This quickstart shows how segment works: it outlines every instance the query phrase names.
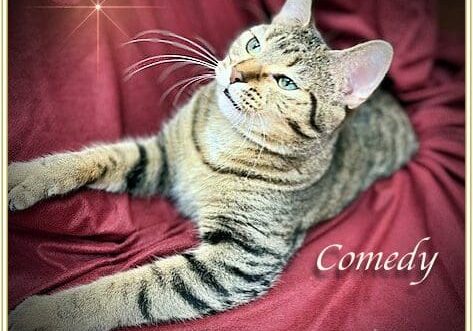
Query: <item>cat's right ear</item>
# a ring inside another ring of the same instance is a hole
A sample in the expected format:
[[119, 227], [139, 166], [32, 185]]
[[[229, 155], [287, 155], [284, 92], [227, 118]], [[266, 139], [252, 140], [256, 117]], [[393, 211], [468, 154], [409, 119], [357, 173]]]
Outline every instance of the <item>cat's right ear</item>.
[[355, 109], [368, 99], [381, 83], [389, 69], [393, 58], [393, 47], [388, 43], [381, 40], [374, 40], [356, 46], [346, 50], [328, 52], [334, 57], [334, 61], [337, 65], [335, 71], [343, 83], [342, 89], [345, 105], [351, 109]]
[[285, 4], [279, 14], [273, 19], [273, 23], [277, 24], [292, 25], [298, 25], [307, 26], [311, 23], [312, 13], [312, 0], [287, 0]]

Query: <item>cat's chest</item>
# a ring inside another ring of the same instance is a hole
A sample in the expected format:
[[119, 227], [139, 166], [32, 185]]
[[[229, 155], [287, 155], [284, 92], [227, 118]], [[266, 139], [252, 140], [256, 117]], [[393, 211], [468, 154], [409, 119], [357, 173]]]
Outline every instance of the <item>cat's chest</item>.
[[210, 152], [204, 152], [203, 149], [191, 134], [186, 134], [185, 130], [175, 130], [179, 131], [179, 135], [176, 134], [172, 143], [172, 151], [169, 156], [169, 164], [171, 180], [170, 187], [170, 193], [177, 206], [184, 215], [193, 218], [198, 218], [205, 207], [211, 204], [219, 204], [222, 196], [226, 196], [233, 191], [237, 183], [228, 176], [221, 173], [217, 162], [212, 158], [223, 147], [221, 143], [206, 143], [205, 150]]
[[185, 215], [189, 217], [195, 218], [199, 216], [204, 208], [212, 204], [220, 204], [223, 196], [227, 196], [232, 193], [235, 188], [236, 183], [226, 176], [211, 168], [196, 150], [188, 149], [184, 157], [181, 157], [173, 166], [173, 178], [171, 188], [171, 194], [181, 212]]

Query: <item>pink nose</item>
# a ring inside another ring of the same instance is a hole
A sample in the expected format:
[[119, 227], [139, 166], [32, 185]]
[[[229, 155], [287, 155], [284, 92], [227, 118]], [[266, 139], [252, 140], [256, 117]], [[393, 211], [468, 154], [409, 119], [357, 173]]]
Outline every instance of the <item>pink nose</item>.
[[239, 82], [243, 82], [243, 76], [241, 72], [239, 71], [234, 67], [233, 66], [230, 78], [230, 83], [233, 84]]

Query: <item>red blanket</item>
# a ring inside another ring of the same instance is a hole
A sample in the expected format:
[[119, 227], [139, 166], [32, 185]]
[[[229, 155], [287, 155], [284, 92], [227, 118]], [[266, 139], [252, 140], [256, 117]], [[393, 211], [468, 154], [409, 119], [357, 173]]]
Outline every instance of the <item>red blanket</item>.
[[[335, 219], [314, 228], [274, 289], [262, 299], [237, 309], [197, 321], [166, 326], [159, 330], [459, 330], [464, 326], [464, 125], [464, 45], [438, 33], [433, 0], [318, 0], [315, 15], [317, 24], [334, 47], [346, 47], [367, 39], [384, 38], [394, 45], [396, 57], [387, 84], [404, 103], [420, 140], [420, 151], [411, 163], [390, 178], [378, 182]], [[130, 36], [144, 30], [161, 28], [191, 37], [201, 36], [215, 47], [220, 57], [236, 33], [279, 9], [283, 0], [186, 0], [126, 1], [108, 0], [104, 5], [157, 6], [161, 8], [105, 9], [99, 20], [99, 65], [97, 70], [97, 23], [95, 13], [72, 35], [68, 36], [92, 10], [31, 8], [32, 1], [16, 0], [9, 3], [10, 50], [9, 103], [9, 161], [27, 160], [47, 153], [78, 149], [96, 141], [115, 141], [123, 137], [152, 134], [174, 112], [172, 97], [160, 103], [163, 92], [182, 78], [195, 72], [183, 69], [162, 82], [156, 79], [163, 69], [150, 70], [127, 82], [122, 81], [123, 68], [147, 56], [175, 51], [167, 46], [145, 45], [119, 47]], [[163, 256], [194, 246], [197, 241], [191, 224], [183, 219], [169, 202], [159, 198], [136, 200], [127, 196], [82, 190], [74, 194], [41, 203], [27, 211], [9, 214], [9, 303], [11, 308], [32, 294], [47, 293], [83, 283], [148, 262], [155, 256]], [[316, 259], [321, 250], [331, 244], [343, 244], [343, 252], [394, 252], [407, 253], [424, 237], [432, 237], [420, 249], [440, 254], [426, 282], [410, 287], [408, 282], [419, 279], [419, 272], [343, 271], [316, 271]], [[91, 5], [88, 0], [63, 0], [59, 1], [35, 1], [34, 5]]]

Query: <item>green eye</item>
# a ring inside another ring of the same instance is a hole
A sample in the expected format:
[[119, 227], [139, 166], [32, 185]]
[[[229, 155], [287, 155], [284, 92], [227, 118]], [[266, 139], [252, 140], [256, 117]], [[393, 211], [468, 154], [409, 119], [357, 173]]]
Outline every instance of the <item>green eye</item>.
[[278, 76], [280, 77], [276, 77], [277, 82], [280, 88], [290, 91], [299, 89], [298, 88], [298, 87], [293, 80], [285, 76]]
[[259, 41], [256, 37], [253, 37], [247, 44], [246, 49], [249, 54], [254, 55], [260, 53], [261, 49], [261, 45]]

